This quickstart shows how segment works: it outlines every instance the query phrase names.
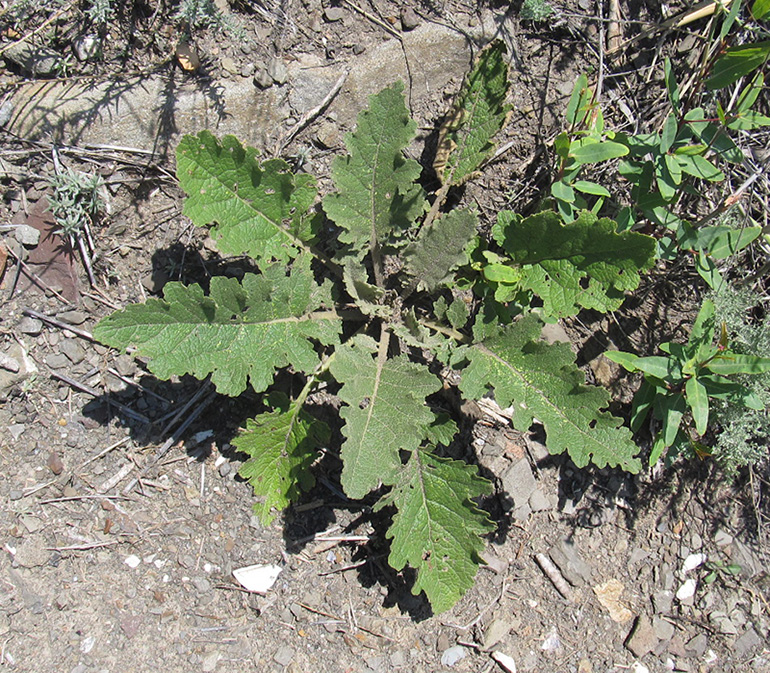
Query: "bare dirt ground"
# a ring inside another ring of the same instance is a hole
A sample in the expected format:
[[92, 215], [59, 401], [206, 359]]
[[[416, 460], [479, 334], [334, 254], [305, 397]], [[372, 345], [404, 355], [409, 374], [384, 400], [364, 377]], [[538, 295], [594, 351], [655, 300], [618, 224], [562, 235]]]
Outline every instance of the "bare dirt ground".
[[[92, 671], [511, 671], [490, 656], [495, 651], [512, 657], [519, 672], [770, 671], [766, 464], [729, 482], [708, 460], [632, 476], [610, 470], [578, 469], [564, 457], [549, 457], [537, 428], [523, 436], [480, 407], [468, 411], [464, 444], [498, 488], [485, 505], [498, 525], [473, 589], [449, 612], [435, 617], [424, 598], [410, 595], [410, 575], [387, 567], [387, 542], [368, 502], [348, 501], [338, 488], [339, 465], [331, 451], [318, 466], [318, 486], [268, 528], [251, 516], [252, 493], [236, 474], [241, 460], [229, 443], [259, 402], [254, 395], [231, 401], [193, 379], [158, 381], [141, 362], [92, 342], [90, 329], [114, 308], [158, 294], [166, 280], [203, 281], [218, 269], [237, 271], [238, 260], [219, 258], [206, 235], [181, 214], [183, 195], [175, 182], [173, 152], [160, 151], [187, 128], [157, 128], [159, 142], [122, 147], [79, 144], [50, 130], [33, 139], [0, 129], [0, 188], [3, 223], [28, 224], [40, 232], [39, 242], [22, 246], [11, 228], [5, 234], [0, 349], [12, 362], [0, 374], [0, 666], [19, 671], [84, 673]], [[195, 27], [188, 53], [176, 51], [184, 30], [173, 17], [178, 3], [126, 2], [101, 32], [87, 22], [80, 3], [65, 3], [18, 21], [2, 14], [1, 111], [21, 88], [39, 80], [94, 84], [150, 75], [225, 93], [237, 86], [291, 93], [293, 82], [280, 68], [306, 54], [323, 65], [352, 67], [384, 44], [429, 24], [452, 26], [465, 35], [486, 24], [497, 26], [510, 46], [513, 115], [499, 143], [508, 149], [462, 198], [476, 201], [482, 213], [533, 207], [549, 178], [548, 144], [558, 129], [576, 75], [603, 65], [607, 100], [620, 100], [637, 115], [655, 106], [645, 78], [659, 78], [659, 45], [637, 45], [617, 67], [603, 59], [604, 26], [592, 1], [561, 4], [558, 21], [520, 22], [517, 3], [344, 2], [250, 0], [221, 6], [237, 28]], [[632, 390], [591, 360], [608, 345], [652, 351], [659, 342], [685, 335], [700, 288], [695, 272], [659, 268], [646, 280], [639, 299], [609, 318], [584, 315], [563, 325], [591, 379], [611, 383], [627, 405]], [[111, 210], [93, 225], [92, 286], [81, 256], [56, 235], [46, 199], [56, 165], [99, 172], [107, 184]], [[284, 146], [282, 154], [324, 178], [346, 128], [340, 113], [318, 116]], [[459, 78], [453, 78], [414, 107], [426, 156]], [[266, 595], [249, 594], [233, 579], [232, 570], [254, 564], [276, 564], [282, 572]], [[45, 74], [8, 55], [6, 47], [26, 34], [35, 56], [49, 55], [60, 65]], [[706, 565], [685, 569], [701, 553], [715, 565], [739, 564], [739, 575], [718, 571], [715, 583], [705, 584]], [[625, 17], [660, 22], [659, 6], [621, 3]], [[296, 115], [262, 131], [269, 148], [298, 120]], [[540, 553], [555, 563], [564, 584], [555, 586], [535, 560]], [[684, 35], [673, 34], [665, 48], [685, 59]], [[85, 37], [99, 42], [101, 56], [81, 59]], [[184, 70], [190, 58], [201, 61], [198, 69]]]

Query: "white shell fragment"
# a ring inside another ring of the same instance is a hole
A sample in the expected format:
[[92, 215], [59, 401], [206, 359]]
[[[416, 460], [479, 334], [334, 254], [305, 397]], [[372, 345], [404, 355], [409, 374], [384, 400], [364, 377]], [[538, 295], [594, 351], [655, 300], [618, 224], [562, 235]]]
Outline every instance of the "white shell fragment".
[[695, 579], [687, 579], [681, 586], [676, 593], [676, 597], [679, 601], [683, 601], [688, 599], [692, 597], [695, 593], [697, 583]]
[[683, 563], [682, 570], [683, 573], [686, 573], [698, 567], [704, 563], [707, 559], [707, 555], [704, 553], [694, 553], [696, 554], [691, 554], [686, 557]]
[[509, 673], [517, 673], [516, 665], [514, 659], [508, 655], [498, 651], [491, 652], [491, 656], [501, 667], [501, 668]]
[[278, 577], [282, 569], [279, 565], [252, 565], [233, 570], [233, 576], [247, 591], [257, 593], [264, 594], [271, 589]]

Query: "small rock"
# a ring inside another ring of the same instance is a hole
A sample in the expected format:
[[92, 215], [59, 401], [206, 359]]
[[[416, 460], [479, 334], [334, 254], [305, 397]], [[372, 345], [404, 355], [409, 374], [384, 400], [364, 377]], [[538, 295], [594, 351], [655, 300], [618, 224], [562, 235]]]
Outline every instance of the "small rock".
[[192, 579], [192, 583], [196, 589], [200, 593], [205, 593], [211, 590], [211, 583], [208, 579], [201, 577], [196, 577]]
[[551, 509], [551, 502], [538, 487], [529, 497], [529, 505], [532, 511], [535, 512], [546, 511]]
[[229, 461], [226, 461], [219, 465], [218, 472], [221, 477], [225, 477], [229, 475], [232, 469], [232, 467]]
[[706, 635], [701, 633], [692, 638], [685, 646], [686, 652], [695, 658], [701, 658], [704, 654], [708, 646], [708, 639]]
[[672, 608], [674, 595], [671, 591], [662, 590], [654, 593], [652, 596], [652, 603], [656, 614], [669, 614]]
[[273, 657], [273, 661], [283, 666], [288, 666], [291, 662], [294, 656], [294, 650], [290, 647], [285, 645], [278, 648]]
[[52, 369], [59, 369], [69, 367], [70, 363], [63, 353], [51, 353], [46, 356], [45, 361], [48, 366]]
[[124, 559], [124, 563], [132, 569], [137, 568], [141, 563], [141, 559], [137, 556], [132, 554]]
[[619, 623], [626, 622], [634, 616], [621, 599], [622, 593], [626, 590], [621, 582], [613, 577], [603, 583], [593, 587], [594, 592], [601, 605], [607, 609], [612, 620]]
[[254, 84], [259, 88], [264, 90], [272, 86], [273, 81], [265, 68], [259, 68], [256, 73], [253, 80]]
[[694, 596], [696, 589], [697, 585], [697, 581], [692, 578], [685, 580], [685, 581], [676, 592], [676, 598], [681, 602], [690, 599]]
[[511, 656], [499, 651], [491, 652], [491, 658], [499, 664], [502, 669], [509, 673], [516, 673], [517, 669], [515, 661]]
[[763, 641], [752, 626], [737, 639], [733, 645], [734, 652], [738, 659], [744, 660], [749, 657], [754, 649], [762, 645]]
[[240, 76], [247, 79], [254, 76], [256, 70], [256, 66], [252, 63], [247, 63], [241, 68], [240, 72]]
[[0, 106], [0, 127], [4, 127], [11, 119], [15, 111], [15, 107], [14, 103], [10, 100], [5, 100]]
[[21, 500], [24, 496], [24, 492], [20, 489], [11, 489], [9, 492], [9, 501], [16, 501]]
[[88, 317], [84, 312], [76, 310], [69, 311], [65, 311], [57, 315], [57, 318], [62, 321], [68, 323], [72, 325], [80, 325], [86, 321]]
[[26, 247], [34, 247], [38, 245], [40, 237], [40, 231], [32, 226], [22, 224], [15, 227], [15, 237], [17, 241]]
[[682, 567], [682, 572], [686, 573], [697, 568], [703, 564], [707, 559], [707, 555], [703, 553], [695, 553], [687, 556], [684, 560]]
[[74, 339], [65, 339], [60, 345], [60, 350], [74, 365], [82, 362], [85, 357], [85, 351], [79, 342]]
[[345, 11], [341, 8], [337, 7], [329, 7], [324, 10], [323, 16], [325, 20], [329, 22], [334, 22], [339, 21], [343, 19], [345, 15]]
[[404, 31], [411, 31], [420, 25], [420, 17], [416, 13], [413, 8], [408, 7], [402, 11], [401, 20], [402, 27]]
[[230, 57], [226, 56], [221, 59], [222, 68], [226, 71], [231, 74], [236, 74], [238, 71], [238, 66], [234, 59]]
[[625, 645], [636, 657], [641, 658], [654, 649], [658, 643], [658, 639], [653, 628], [652, 623], [648, 617], [644, 614], [638, 617], [632, 632], [626, 641]]
[[662, 641], [669, 641], [675, 635], [675, 628], [670, 622], [656, 615], [652, 619], [653, 630], [657, 638]]
[[722, 529], [719, 529], [716, 533], [714, 537], [714, 543], [718, 546], [722, 547], [731, 544], [733, 541], [733, 537], [728, 533]]
[[560, 649], [562, 646], [559, 635], [554, 627], [546, 637], [540, 646], [543, 651], [550, 652], [554, 652]]
[[462, 646], [456, 645], [447, 649], [442, 653], [441, 660], [441, 664], [444, 666], [453, 667], [458, 662], [467, 656], [467, 650]]
[[537, 483], [532, 472], [529, 462], [526, 458], [522, 458], [508, 468], [502, 477], [502, 485], [506, 492], [512, 499], [515, 507], [519, 507], [528, 503], [529, 497], [537, 487]]
[[485, 630], [483, 640], [482, 649], [486, 651], [490, 650], [509, 634], [512, 627], [510, 622], [500, 619], [494, 619]]
[[55, 475], [59, 475], [63, 472], [64, 466], [61, 458], [55, 450], [50, 452], [47, 462], [48, 467]]
[[544, 325], [541, 331], [541, 336], [543, 340], [550, 344], [561, 343], [572, 343], [567, 333], [560, 323], [548, 323]]
[[709, 614], [709, 621], [716, 625], [720, 632], [725, 635], [737, 635], [737, 628], [728, 615], [720, 611], [714, 611]]
[[41, 320], [26, 316], [20, 321], [18, 328], [20, 332], [33, 336], [40, 334], [43, 324]]
[[63, 56], [55, 50], [40, 46], [36, 46], [27, 41], [9, 44], [3, 49], [3, 57], [19, 66], [25, 73], [34, 76], [49, 76], [55, 73], [57, 64], [61, 62]]
[[549, 549], [548, 553], [552, 560], [557, 565], [567, 581], [574, 586], [579, 586], [586, 582], [590, 582], [592, 578], [592, 569], [580, 556], [573, 542], [566, 538], [562, 538], [558, 543], [554, 545]]
[[8, 430], [14, 440], [18, 440], [21, 435], [26, 429], [26, 424], [17, 423], [8, 426]]
[[[217, 650], [206, 655], [203, 659], [201, 664], [201, 668], [204, 673], [210, 673], [215, 670], [221, 657], [220, 653]], [[289, 660], [286, 665], [290, 662], [291, 658]]]
[[398, 650], [390, 654], [390, 662], [391, 666], [395, 668], [400, 667], [406, 666], [408, 660], [406, 652], [402, 650]]
[[288, 80], [288, 69], [284, 62], [278, 58], [272, 58], [268, 66], [267, 72], [271, 79], [277, 84], [282, 85]]
[[632, 663], [629, 669], [630, 673], [650, 673], [650, 669], [642, 663], [637, 661]]
[[73, 51], [77, 59], [82, 62], [94, 60], [100, 55], [101, 49], [101, 41], [97, 35], [84, 35], [73, 42]]
[[135, 360], [128, 355], [122, 354], [115, 359], [115, 369], [123, 376], [128, 377], [132, 376], [136, 373], [137, 367]]

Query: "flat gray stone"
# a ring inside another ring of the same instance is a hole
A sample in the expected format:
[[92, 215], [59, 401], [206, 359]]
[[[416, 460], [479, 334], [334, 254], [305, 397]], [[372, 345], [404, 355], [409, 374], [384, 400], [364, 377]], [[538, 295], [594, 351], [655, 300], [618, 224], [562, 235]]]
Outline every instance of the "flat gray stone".
[[295, 653], [292, 647], [286, 646], [280, 646], [273, 656], [273, 661], [283, 666], [288, 666], [291, 662], [293, 658]]
[[513, 501], [515, 509], [529, 503], [528, 500], [537, 487], [537, 483], [532, 472], [529, 462], [527, 458], [523, 458], [511, 465], [502, 477], [502, 484], [504, 489]]
[[705, 634], [701, 633], [689, 640], [685, 646], [686, 652], [691, 656], [698, 659], [704, 655], [708, 646], [708, 638]]
[[752, 626], [747, 630], [737, 639], [733, 645], [733, 649], [736, 655], [740, 659], [744, 659], [751, 655], [752, 651], [762, 645], [763, 641]]
[[639, 616], [630, 635], [625, 644], [625, 645], [637, 658], [641, 658], [657, 647], [659, 641], [654, 631], [652, 623], [648, 617], [644, 614]]
[[16, 225], [14, 234], [17, 241], [26, 247], [34, 247], [38, 245], [40, 237], [40, 231], [34, 227], [24, 224]]
[[552, 509], [552, 504], [546, 495], [538, 488], [529, 496], [529, 506], [533, 512], [537, 512], [546, 511]]
[[652, 622], [653, 630], [657, 638], [662, 641], [668, 641], [672, 639], [675, 633], [675, 626], [668, 621], [658, 616], [654, 616]]
[[558, 567], [567, 581], [574, 586], [579, 586], [592, 580], [592, 567], [582, 559], [573, 543], [567, 539], [563, 538], [549, 549], [548, 554], [553, 561]]

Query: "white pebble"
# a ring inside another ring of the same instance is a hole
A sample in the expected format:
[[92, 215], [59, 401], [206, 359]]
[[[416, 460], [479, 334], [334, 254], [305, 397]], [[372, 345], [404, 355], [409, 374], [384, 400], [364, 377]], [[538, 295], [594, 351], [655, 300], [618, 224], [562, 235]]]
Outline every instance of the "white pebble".
[[134, 555], [129, 555], [123, 562], [131, 568], [134, 569], [140, 565], [141, 560], [138, 556]]
[[686, 580], [681, 586], [676, 593], [676, 597], [679, 601], [683, 601], [688, 599], [694, 596], [697, 584], [696, 580], [691, 578]]

